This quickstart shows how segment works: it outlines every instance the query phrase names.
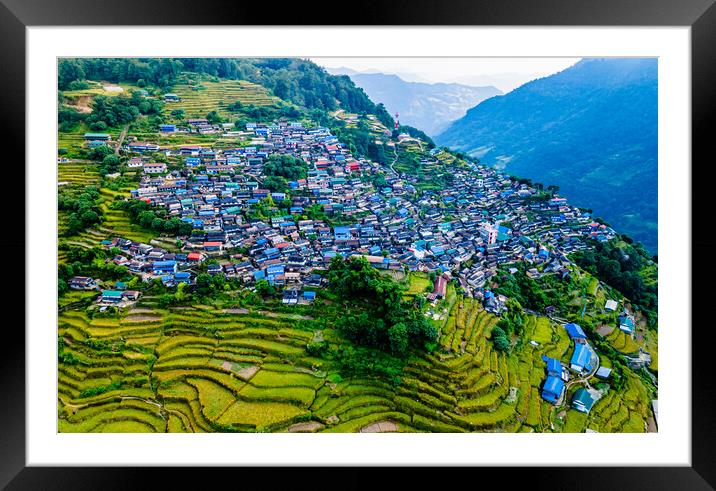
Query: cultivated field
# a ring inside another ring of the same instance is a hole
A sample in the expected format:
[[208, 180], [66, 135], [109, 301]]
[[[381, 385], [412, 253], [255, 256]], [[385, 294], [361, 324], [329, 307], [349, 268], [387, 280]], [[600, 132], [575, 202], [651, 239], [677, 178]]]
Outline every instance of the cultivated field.
[[269, 106], [279, 103], [280, 99], [271, 95], [264, 87], [242, 80], [223, 80], [215, 82], [211, 81], [189, 82], [176, 85], [171, 91], [180, 97], [181, 101], [165, 103], [164, 110], [167, 116], [174, 109], [184, 109], [186, 118], [204, 118], [208, 112], [215, 111], [222, 117], [228, 118], [236, 114], [227, 110], [226, 106], [238, 101], [244, 105]]
[[316, 332], [301, 329], [291, 314], [233, 311], [202, 305], [162, 311], [150, 296], [120, 318], [90, 318], [81, 310], [60, 313], [59, 334], [63, 360], [59, 364], [59, 430], [65, 432], [121, 432], [294, 431], [309, 432], [408, 431], [458, 432], [481, 431], [583, 431], [584, 427], [602, 431], [644, 431], [646, 393], [637, 378], [630, 378], [623, 393], [610, 392], [587, 417], [570, 410], [560, 419], [555, 408], [540, 399], [538, 389], [544, 377], [543, 353], [568, 361], [572, 347], [564, 329], [543, 318], [529, 317], [524, 338], [539, 340], [539, 348], [526, 343], [507, 356], [492, 350], [488, 335], [498, 319], [485, 311], [473, 299], [455, 301], [446, 320], [436, 354], [410, 358], [398, 387], [373, 376], [341, 378], [333, 362], [309, 356], [305, 345], [318, 335], [333, 345], [339, 340], [331, 328]]

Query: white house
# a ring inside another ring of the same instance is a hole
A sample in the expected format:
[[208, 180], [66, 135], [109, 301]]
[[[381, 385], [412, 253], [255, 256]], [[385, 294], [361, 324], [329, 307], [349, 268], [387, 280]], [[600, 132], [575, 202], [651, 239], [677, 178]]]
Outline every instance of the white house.
[[151, 174], [158, 174], [167, 172], [166, 164], [162, 163], [145, 163], [143, 167], [144, 169], [144, 173]]

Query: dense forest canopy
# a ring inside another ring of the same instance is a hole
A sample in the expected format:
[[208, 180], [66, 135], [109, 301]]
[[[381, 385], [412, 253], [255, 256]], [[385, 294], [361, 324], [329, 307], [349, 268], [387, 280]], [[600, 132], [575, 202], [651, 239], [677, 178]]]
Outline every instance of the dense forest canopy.
[[60, 90], [67, 90], [74, 80], [100, 80], [118, 83], [122, 82], [154, 84], [167, 91], [176, 83], [178, 75], [184, 70], [223, 78], [245, 80], [267, 87], [277, 97], [309, 109], [334, 110], [340, 108], [350, 112], [376, 114], [384, 124], [392, 124], [392, 119], [384, 107], [375, 105], [362, 89], [355, 86], [348, 76], [336, 76], [328, 74], [323, 68], [310, 61], [296, 58], [163, 58], [159, 59], [129, 58], [65, 58], [58, 62], [58, 81]]
[[651, 323], [657, 319], [658, 299], [658, 285], [656, 279], [656, 265], [644, 247], [640, 244], [630, 244], [626, 241], [620, 242], [613, 241], [605, 243], [593, 242], [593, 249], [576, 252], [573, 257], [578, 265], [590, 273], [598, 277], [609, 285], [619, 290], [633, 302], [644, 310]]

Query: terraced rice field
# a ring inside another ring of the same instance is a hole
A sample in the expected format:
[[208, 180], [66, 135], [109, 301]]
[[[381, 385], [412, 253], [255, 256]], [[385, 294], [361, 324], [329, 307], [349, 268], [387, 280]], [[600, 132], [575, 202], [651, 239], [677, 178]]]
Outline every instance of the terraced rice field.
[[615, 328], [607, 338], [614, 348], [625, 354], [631, 354], [637, 352], [640, 346], [635, 341], [632, 336], [626, 333], [619, 328]]
[[[69, 152], [68, 156], [77, 156], [79, 151], [85, 146], [84, 134], [91, 131], [87, 126], [81, 123], [70, 133], [64, 132], [58, 132], [58, 149], [65, 149]], [[102, 132], [112, 135], [112, 140], [109, 145], [113, 147], [114, 143], [118, 140], [121, 128], [113, 129], [111, 128]]]
[[106, 236], [104, 238], [117, 236], [147, 243], [154, 238], [156, 234], [130, 222], [129, 216], [125, 211], [113, 209], [109, 206], [112, 202], [118, 196], [126, 197], [130, 196], [130, 188], [123, 189], [119, 191], [113, 191], [104, 187], [99, 191], [102, 198], [101, 207], [106, 219], [97, 230]]
[[95, 165], [90, 162], [69, 162], [58, 164], [58, 182], [85, 186], [90, 185], [99, 185], [100, 178], [99, 173]]
[[170, 102], [164, 104], [164, 111], [167, 115], [174, 109], [184, 109], [186, 118], [204, 118], [209, 111], [217, 111], [221, 117], [228, 117], [234, 114], [227, 110], [226, 106], [238, 101], [245, 105], [266, 106], [274, 105], [281, 100], [270, 94], [268, 90], [261, 86], [242, 80], [223, 80], [219, 82], [201, 81], [194, 85], [184, 84], [177, 84], [172, 91], [180, 97], [181, 101], [174, 103]]
[[[89, 319], [81, 310], [60, 313], [59, 335], [64, 341], [64, 353], [71, 353], [80, 363], [73, 365], [59, 363], [59, 430], [65, 432], [127, 432], [142, 431], [171, 432], [242, 431], [358, 432], [365, 431], [493, 432], [581, 430], [585, 426], [600, 430], [642, 431], [645, 408], [638, 379], [630, 380], [625, 395], [611, 394], [596, 406], [592, 416], [580, 424], [570, 411], [565, 425], [555, 424], [554, 408], [541, 400], [538, 390], [544, 375], [543, 353], [568, 359], [570, 343], [563, 328], [531, 316], [526, 327], [528, 337], [541, 337], [545, 342], [537, 348], [527, 344], [507, 355], [492, 350], [489, 334], [498, 319], [482, 309], [476, 301], [455, 302], [440, 339], [444, 350], [409, 359], [398, 387], [372, 376], [339, 377], [333, 362], [311, 357], [304, 348], [315, 333], [297, 329], [292, 317], [284, 313], [269, 317], [260, 313], [235, 314], [205, 306], [160, 311], [153, 298], [145, 298], [136, 309], [116, 319]], [[336, 334], [329, 328], [321, 333], [330, 344], [338, 342]]]

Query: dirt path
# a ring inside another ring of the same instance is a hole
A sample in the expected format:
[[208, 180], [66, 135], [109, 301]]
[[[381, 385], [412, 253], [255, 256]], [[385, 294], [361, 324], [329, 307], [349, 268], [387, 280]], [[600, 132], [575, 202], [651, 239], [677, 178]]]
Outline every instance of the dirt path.
[[117, 145], [115, 149], [115, 155], [119, 155], [119, 151], [124, 140], [127, 134], [129, 126], [129, 124], [126, 124], [121, 131], [118, 140]]
[[398, 175], [393, 166], [397, 162], [398, 156], [397, 150], [395, 146], [394, 149], [394, 153], [395, 157], [393, 161], [389, 164], [389, 167], [392, 173]]
[[277, 312], [257, 311], [258, 314], [268, 317], [275, 318], [280, 318], [294, 320], [311, 320], [315, 319], [311, 316], [298, 314], [289, 314], [285, 313]]

